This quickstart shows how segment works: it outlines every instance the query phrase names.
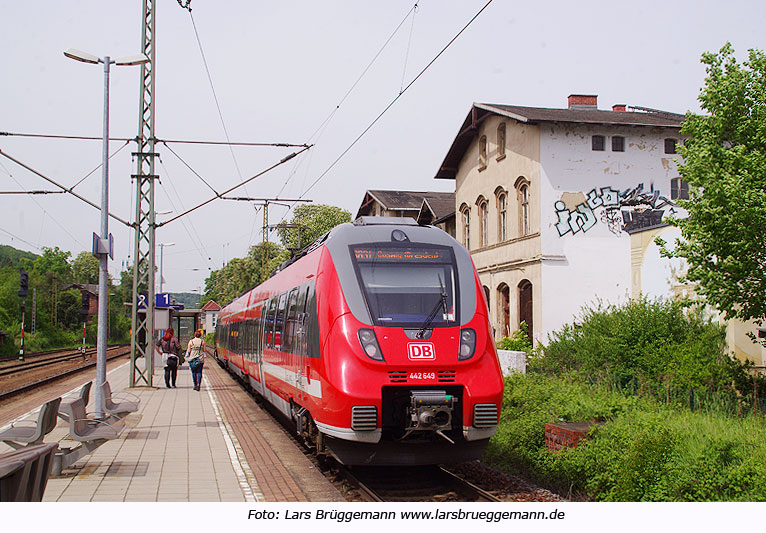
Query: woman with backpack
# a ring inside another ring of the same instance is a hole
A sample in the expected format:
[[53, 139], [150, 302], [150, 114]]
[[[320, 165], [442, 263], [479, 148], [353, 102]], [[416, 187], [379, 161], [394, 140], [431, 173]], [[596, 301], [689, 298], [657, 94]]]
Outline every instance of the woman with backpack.
[[175, 331], [171, 328], [167, 328], [162, 338], [160, 338], [156, 345], [161, 353], [165, 371], [164, 376], [166, 388], [176, 388], [176, 383], [178, 363], [178, 352], [181, 347], [179, 341], [173, 336]]
[[206, 349], [201, 330], [197, 330], [193, 339], [190, 340], [188, 344], [187, 351], [189, 366], [192, 373], [194, 388], [194, 390], [199, 391], [201, 383], [203, 366], [206, 355]]

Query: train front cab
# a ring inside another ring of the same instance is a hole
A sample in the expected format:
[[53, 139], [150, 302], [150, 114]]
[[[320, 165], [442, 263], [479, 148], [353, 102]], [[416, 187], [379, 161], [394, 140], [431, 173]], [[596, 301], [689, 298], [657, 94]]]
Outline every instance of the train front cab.
[[503, 386], [501, 373], [490, 333], [483, 294], [468, 253], [441, 230], [416, 226], [368, 228], [328, 243], [329, 252], [323, 258], [324, 299], [319, 301], [320, 331], [325, 331], [321, 365], [325, 374], [322, 393], [323, 410], [315, 422], [323, 434], [326, 447], [344, 464], [427, 464], [464, 461], [479, 458], [496, 429]]

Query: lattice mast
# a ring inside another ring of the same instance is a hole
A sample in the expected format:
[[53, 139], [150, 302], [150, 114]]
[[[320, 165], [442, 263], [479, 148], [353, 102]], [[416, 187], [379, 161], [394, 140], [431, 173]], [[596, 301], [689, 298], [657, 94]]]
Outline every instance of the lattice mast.
[[[142, 51], [149, 60], [141, 66], [141, 87], [137, 144], [137, 151], [133, 154], [137, 162], [137, 174], [132, 176], [136, 183], [136, 200], [133, 281], [130, 386], [152, 385], [154, 333], [155, 231], [154, 187], [155, 180], [154, 165], [155, 152], [154, 117], [155, 50], [154, 44], [155, 28], [155, 0], [143, 0]], [[136, 365], [136, 359], [144, 357], [145, 365], [143, 373]], [[141, 302], [143, 293], [147, 296], [145, 302]], [[139, 312], [145, 309], [145, 313]]]

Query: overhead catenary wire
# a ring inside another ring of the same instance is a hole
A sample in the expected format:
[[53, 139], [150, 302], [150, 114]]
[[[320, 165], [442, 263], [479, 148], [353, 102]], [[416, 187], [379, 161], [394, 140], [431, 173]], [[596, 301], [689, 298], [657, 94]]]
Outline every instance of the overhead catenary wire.
[[[364, 69], [331, 112], [309, 137], [307, 143], [311, 143], [316, 144], [323, 134], [332, 119], [340, 108], [363, 78], [409, 17], [412, 12], [417, 10], [418, 5], [417, 1], [405, 15]], [[298, 168], [302, 161], [298, 161], [277, 194], [279, 196], [294, 176]]]
[[438, 59], [483, 12], [494, 0], [489, 0], [431, 60], [394, 98], [377, 116], [326, 169], [317, 178], [300, 196], [301, 199], [318, 184], [364, 136], [383, 116], [398, 100]]
[[[156, 143], [191, 144], [206, 145], [260, 147], [282, 147], [293, 148], [306, 147], [306, 144], [282, 142], [266, 142], [226, 141], [193, 140], [171, 139], [154, 139]], [[103, 136], [58, 135], [52, 134], [28, 133], [12, 132], [0, 131], [0, 136], [12, 136], [32, 138], [68, 140], [82, 140], [103, 141]], [[109, 141], [137, 141], [135, 137], [130, 138], [120, 137], [109, 137]]]
[[298, 151], [288, 155], [276, 163], [258, 173], [221, 193], [178, 215], [155, 226], [160, 227], [188, 214], [219, 198], [240, 187], [244, 187], [249, 182], [265, 174], [278, 167], [297, 156], [309, 149], [312, 146], [308, 146]]
[[[208, 263], [208, 270], [212, 270], [211, 258], [204, 255], [201, 250], [203, 249], [203, 242], [192, 221], [190, 219], [188, 227], [186, 221], [182, 220], [182, 225], [186, 231], [191, 243], [195, 248], [202, 259]], [[167, 168], [164, 164], [161, 157], [158, 157], [166, 176], [166, 179], [181, 205], [181, 209], [184, 209], [183, 202], [180, 195], [174, 185]], [[162, 188], [173, 208], [176, 212], [178, 210], [168, 191]], [[191, 232], [188, 228], [191, 227]]]
[[[18, 165], [60, 188], [84, 202], [99, 210], [102, 208], [93, 202], [73, 191], [67, 188], [41, 173], [8, 154], [4, 151], [0, 149], [0, 155], [12, 161]], [[110, 212], [108, 215], [118, 221], [128, 226], [132, 226], [132, 223], [126, 221]], [[77, 239], [74, 240], [79, 243]]]
[[[204, 52], [199, 34], [190, 6], [187, 5], [189, 15], [200, 52], [201, 57], [207, 76], [216, 106], [223, 130], [227, 141], [231, 140], [223, 117], [223, 115], [220, 104], [213, 81]], [[231, 144], [228, 145], [239, 178], [242, 179], [242, 173], [238, 162]], [[246, 194], [248, 189], [244, 187]]]
[[[76, 237], [62, 224], [54, 217], [48, 213], [42, 205], [33, 197], [32, 199], [37, 205], [40, 209], [44, 215], [49, 215], [47, 216], [56, 223], [65, 233], [71, 237], [74, 242], [81, 246], [84, 246], [82, 242]], [[2, 167], [11, 179], [22, 189], [24, 189], [23, 186], [3, 164]], [[40, 223], [42, 224], [44, 221], [44, 216]], [[1, 150], [0, 155], [5, 155]]]

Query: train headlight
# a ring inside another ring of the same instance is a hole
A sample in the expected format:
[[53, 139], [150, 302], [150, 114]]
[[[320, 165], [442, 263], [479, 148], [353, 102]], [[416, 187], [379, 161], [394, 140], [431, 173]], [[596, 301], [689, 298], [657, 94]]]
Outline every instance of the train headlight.
[[460, 338], [460, 345], [458, 359], [460, 361], [469, 359], [474, 356], [476, 345], [476, 334], [474, 330], [469, 328], [461, 329]]
[[361, 345], [366, 355], [370, 358], [377, 361], [384, 361], [381, 350], [374, 332], [372, 329], [364, 328], [358, 330], [358, 337]]

